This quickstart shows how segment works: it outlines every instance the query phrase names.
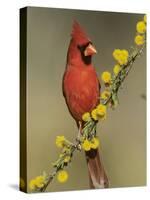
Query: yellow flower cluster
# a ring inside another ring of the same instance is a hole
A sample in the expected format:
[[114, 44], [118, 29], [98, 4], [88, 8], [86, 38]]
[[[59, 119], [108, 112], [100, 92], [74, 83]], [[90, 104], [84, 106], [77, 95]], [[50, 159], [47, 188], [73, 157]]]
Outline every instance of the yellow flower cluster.
[[147, 20], [146, 19], [146, 14], [143, 19], [143, 21], [139, 21], [136, 26], [137, 34], [135, 37], [134, 42], [135, 40], [136, 45], [138, 45], [139, 46], [144, 44], [145, 40], [145, 35], [144, 35], [146, 32], [146, 24]]
[[97, 114], [98, 118], [104, 120], [102, 119], [106, 119], [106, 106], [101, 104], [99, 104], [96, 109], [97, 110]]
[[24, 189], [25, 187], [25, 182], [23, 178], [20, 178], [20, 184], [19, 184], [21, 189]]
[[121, 69], [121, 66], [118, 64], [116, 64], [113, 69], [114, 74], [117, 76]]
[[100, 143], [98, 138], [96, 137], [94, 137], [91, 142], [91, 148], [93, 149], [97, 149], [99, 147]]
[[145, 21], [139, 21], [136, 26], [136, 29], [138, 33], [142, 34], [146, 32], [146, 26]]
[[60, 183], [63, 183], [67, 181], [68, 179], [68, 175], [67, 171], [63, 170], [61, 170], [58, 172], [57, 179]]
[[101, 99], [104, 99], [105, 100], [109, 98], [110, 96], [110, 91], [106, 90], [104, 91], [103, 91], [101, 95]]
[[116, 49], [113, 51], [113, 56], [116, 61], [121, 65], [123, 65], [127, 63], [129, 54], [127, 50], [123, 49], [124, 50]]
[[93, 110], [92, 110], [91, 114], [93, 119], [96, 121], [100, 119], [102, 119], [100, 120], [106, 119], [106, 106], [105, 106], [101, 104], [98, 106], [98, 107]]
[[56, 139], [56, 145], [58, 148], [62, 148], [64, 145], [64, 143], [66, 140], [64, 136], [57, 136]]
[[86, 151], [90, 151], [92, 149], [97, 149], [98, 148], [100, 143], [99, 144], [99, 139], [96, 137], [94, 137], [91, 141], [87, 139], [84, 140], [82, 144], [82, 149]]
[[31, 180], [29, 184], [29, 188], [32, 190], [40, 189], [40, 188], [44, 187], [44, 186], [46, 182], [46, 177], [44, 176], [37, 176], [36, 178]]
[[135, 38], [135, 43], [138, 45], [143, 45], [144, 43], [145, 37], [142, 35], [137, 35]]
[[91, 119], [90, 114], [91, 113], [87, 112], [82, 115], [82, 120], [86, 122], [90, 120]]
[[[100, 119], [101, 120], [107, 119], [106, 118], [106, 106], [102, 104], [99, 104], [96, 108], [92, 110], [91, 115], [91, 117], [90, 116], [90, 115], [89, 111], [88, 113], [84, 113], [82, 117], [82, 120], [86, 122], [92, 118], [96, 121]], [[107, 98], [105, 97], [111, 94], [110, 93], [109, 91], [105, 91], [105, 95], [104, 93], [102, 94], [103, 98]]]
[[96, 108], [92, 110], [91, 114], [92, 118], [96, 121], [100, 119], [101, 120], [107, 119], [106, 118], [106, 106], [101, 104], [99, 104]]
[[112, 80], [111, 75], [111, 73], [107, 71], [106, 71], [102, 73], [101, 79], [102, 79], [104, 83], [109, 84], [111, 83], [111, 78]]
[[89, 151], [91, 148], [90, 141], [87, 139], [86, 138], [82, 144], [82, 148], [86, 151]]
[[91, 114], [92, 118], [96, 121], [98, 120], [97, 111], [96, 107], [95, 109], [92, 110]]

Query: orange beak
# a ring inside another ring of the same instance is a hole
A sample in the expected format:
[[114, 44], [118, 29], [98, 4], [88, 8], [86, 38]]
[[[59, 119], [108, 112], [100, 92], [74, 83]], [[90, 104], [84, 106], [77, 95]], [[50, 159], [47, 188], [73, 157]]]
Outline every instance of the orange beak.
[[90, 56], [97, 53], [97, 52], [95, 48], [92, 44], [89, 44], [86, 48], [84, 52], [84, 56]]

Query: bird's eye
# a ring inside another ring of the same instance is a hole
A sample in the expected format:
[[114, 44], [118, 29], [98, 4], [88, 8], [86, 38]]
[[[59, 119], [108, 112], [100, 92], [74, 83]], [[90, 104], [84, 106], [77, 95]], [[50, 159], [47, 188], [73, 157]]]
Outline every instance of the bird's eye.
[[83, 46], [77, 45], [77, 47], [82, 53], [84, 51], [85, 47], [86, 46]]

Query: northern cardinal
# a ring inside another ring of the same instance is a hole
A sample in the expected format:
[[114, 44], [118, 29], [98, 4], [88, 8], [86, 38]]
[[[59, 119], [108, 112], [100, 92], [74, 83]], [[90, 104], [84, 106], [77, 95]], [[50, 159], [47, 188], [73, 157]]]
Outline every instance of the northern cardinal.
[[[100, 90], [100, 84], [95, 70], [92, 64], [92, 56], [97, 53], [97, 52], [91, 41], [76, 20], [73, 24], [73, 27], [71, 35], [71, 39], [68, 50], [67, 56], [67, 60], [65, 72], [63, 78], [63, 94], [65, 98], [68, 108], [72, 116], [75, 120], [79, 129], [82, 135], [82, 128], [84, 123], [82, 119], [82, 115], [86, 112], [90, 112], [99, 104]], [[98, 149], [92, 149], [89, 151], [85, 152], [87, 163], [89, 175], [90, 184], [90, 188], [103, 188], [108, 187], [108, 180], [104, 168], [100, 159], [100, 155]]]

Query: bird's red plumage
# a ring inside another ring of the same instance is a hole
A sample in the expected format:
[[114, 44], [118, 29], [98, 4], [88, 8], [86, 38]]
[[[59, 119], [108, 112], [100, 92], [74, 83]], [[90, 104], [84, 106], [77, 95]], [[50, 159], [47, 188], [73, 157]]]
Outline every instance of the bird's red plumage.
[[87, 42], [87, 41], [91, 41], [90, 40], [84, 31], [80, 26], [77, 21], [74, 21], [71, 35], [74, 41], [75, 41], [79, 44], [83, 44]]
[[[82, 132], [82, 126], [83, 124], [82, 119], [82, 115], [86, 112], [90, 112], [96, 107], [99, 102], [100, 92], [100, 84], [95, 70], [91, 62], [91, 58], [92, 54], [91, 54], [93, 47], [91, 41], [89, 39], [83, 30], [76, 21], [73, 26], [73, 30], [71, 36], [72, 36], [68, 50], [67, 59], [67, 63], [66, 68], [63, 79], [63, 93], [69, 110], [71, 114], [76, 121], [79, 128], [81, 134]], [[108, 187], [108, 179], [101, 161], [100, 156], [98, 149], [91, 149], [89, 152], [85, 152], [87, 163], [89, 173], [90, 187], [95, 188]], [[88, 52], [89, 48], [90, 49], [90, 55]], [[93, 50], [94, 54], [96, 51]]]
[[87, 65], [82, 59], [81, 54], [78, 48], [77, 49], [77, 45], [83, 45], [90, 41], [77, 22], [76, 21], [73, 27], [72, 38], [72, 39], [69, 46], [67, 60], [67, 64], [66, 69], [63, 80], [63, 91], [69, 110], [76, 121], [82, 121], [82, 115], [86, 112], [90, 112], [99, 102], [100, 92], [100, 88], [98, 78], [95, 70], [91, 63]]
[[90, 112], [99, 102], [99, 84], [96, 73], [93, 67], [91, 66], [86, 67], [82, 67], [78, 66], [77, 68], [75, 67], [70, 66], [67, 70], [64, 77], [64, 88], [66, 100], [69, 109], [72, 115], [75, 119], [77, 121], [82, 121], [82, 115], [86, 112]]

